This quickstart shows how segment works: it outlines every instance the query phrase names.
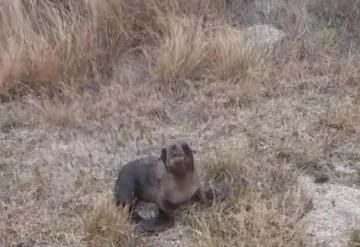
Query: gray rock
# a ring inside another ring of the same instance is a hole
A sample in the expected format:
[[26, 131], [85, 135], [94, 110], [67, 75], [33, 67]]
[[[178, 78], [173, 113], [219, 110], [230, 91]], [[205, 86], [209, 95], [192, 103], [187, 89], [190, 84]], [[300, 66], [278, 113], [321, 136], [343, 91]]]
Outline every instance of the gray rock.
[[286, 36], [285, 32], [282, 31], [277, 29], [271, 25], [261, 24], [257, 25], [255, 25], [248, 28], [244, 30], [245, 39], [246, 45], [250, 48], [259, 50], [259, 49], [264, 51], [266, 52], [273, 51], [277, 48], [276, 47]]
[[310, 177], [302, 177], [300, 180], [300, 185], [308, 196], [312, 198], [313, 206], [313, 210], [308, 213], [304, 218], [305, 233], [307, 234], [308, 243], [307, 246], [312, 247], [326, 246], [329, 247], [346, 247], [349, 240], [352, 229], [360, 224], [360, 189], [348, 187], [336, 184], [315, 184]]

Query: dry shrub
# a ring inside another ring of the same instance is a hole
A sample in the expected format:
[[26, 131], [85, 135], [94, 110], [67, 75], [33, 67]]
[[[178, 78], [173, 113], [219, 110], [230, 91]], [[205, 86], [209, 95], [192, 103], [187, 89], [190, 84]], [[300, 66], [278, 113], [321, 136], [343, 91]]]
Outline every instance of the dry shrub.
[[209, 61], [211, 64], [211, 71], [212, 77], [216, 80], [232, 80], [237, 81], [240, 79], [246, 79], [252, 72], [251, 70], [256, 68], [259, 64], [260, 60], [256, 52], [247, 45], [245, 41], [244, 32], [225, 24], [218, 27], [214, 32], [213, 37], [209, 38], [210, 42], [209, 46], [210, 52]]
[[[79, 13], [74, 15], [62, 16], [58, 10], [48, 2], [42, 1], [10, 1], [3, 3], [2, 15], [5, 20], [2, 24], [2, 29], [14, 34], [12, 37], [16, 47], [19, 51], [13, 64], [16, 66], [17, 70], [10, 70], [14, 73], [2, 79], [2, 84], [9, 85], [4, 89], [10, 89], [18, 91], [18, 85], [22, 85], [31, 89], [38, 90], [43, 88], [52, 90], [63, 82], [69, 83], [70, 79], [76, 81], [81, 79], [85, 79], [89, 72], [92, 60], [98, 59], [98, 47], [89, 47], [92, 43], [92, 38], [88, 35], [94, 35], [89, 30], [87, 26], [77, 20]], [[2, 44], [5, 51], [9, 50], [9, 41]], [[5, 80], [10, 77], [13, 81]]]
[[183, 18], [178, 18], [172, 17], [168, 21], [170, 27], [169, 32], [164, 34], [164, 40], [161, 44], [158, 50], [154, 55], [155, 59], [155, 73], [160, 82], [167, 83], [171, 82], [174, 83], [186, 80], [199, 80], [224, 81], [231, 81], [245, 83], [252, 80], [260, 70], [263, 61], [257, 53], [246, 44], [243, 32], [226, 24], [221, 21], [207, 23], [198, 18], [189, 17]]
[[313, 17], [317, 23], [320, 23], [326, 28], [334, 29], [341, 38], [341, 42], [343, 50], [347, 50], [350, 48], [355, 46], [358, 47], [360, 43], [359, 28], [357, 24], [360, 20], [360, 5], [358, 1], [354, 0], [347, 0], [343, 1], [335, 0], [322, 1], [316, 0], [318, 1], [309, 1], [308, 6], [308, 11]]
[[159, 50], [156, 55], [157, 57], [155, 63], [155, 72], [161, 82], [166, 83], [175, 83], [182, 80], [194, 78], [194, 74], [198, 76], [206, 58], [207, 49], [207, 41], [201, 25], [202, 25], [201, 21], [196, 18], [173, 18], [175, 17], [169, 19], [169, 32], [167, 36], [165, 36], [163, 43], [160, 45]]
[[268, 160], [261, 160], [249, 152], [241, 150], [230, 150], [204, 162], [204, 171], [209, 180], [218, 188], [226, 184], [225, 188], [231, 190], [230, 195], [222, 202], [218, 202], [211, 208], [198, 211], [194, 210], [191, 214], [184, 219], [187, 229], [184, 245], [197, 246], [289, 246], [303, 246], [301, 235], [301, 219], [304, 215], [308, 201], [301, 192], [296, 183], [296, 176], [293, 170], [285, 164], [275, 164]]
[[[2, 54], [0, 62], [2, 69], [0, 73], [0, 91], [2, 95], [10, 96], [16, 93], [28, 93], [30, 88], [36, 92], [45, 89], [45, 93], [58, 94], [63, 83], [72, 85], [75, 91], [86, 84], [95, 81], [105, 83], [113, 74], [113, 64], [125, 52], [131, 52], [131, 48], [135, 48], [146, 44], [152, 46], [162, 44], [163, 34], [169, 31], [168, 39], [173, 40], [180, 37], [172, 28], [179, 32], [187, 26], [180, 27], [177, 17], [189, 12], [200, 19], [206, 15], [210, 19], [221, 14], [221, 1], [199, 0], [191, 4], [186, 1], [164, 1], [152, 0], [144, 2], [139, 0], [131, 1], [126, 0], [86, 1], [22, 1], [5, 1], [1, 3], [1, 20], [0, 29], [2, 33], [0, 37], [1, 45], [0, 50]], [[186, 38], [180, 38], [179, 43], [186, 42]], [[192, 36], [198, 33], [194, 32], [187, 37]], [[169, 41], [163, 41], [169, 46]]]
[[128, 220], [127, 207], [120, 209], [115, 205], [111, 199], [103, 199], [94, 206], [91, 212], [85, 214], [84, 219], [84, 229], [87, 234], [86, 241], [90, 241], [93, 245], [98, 246], [130, 246], [130, 244], [133, 244], [136, 239], [131, 226]]

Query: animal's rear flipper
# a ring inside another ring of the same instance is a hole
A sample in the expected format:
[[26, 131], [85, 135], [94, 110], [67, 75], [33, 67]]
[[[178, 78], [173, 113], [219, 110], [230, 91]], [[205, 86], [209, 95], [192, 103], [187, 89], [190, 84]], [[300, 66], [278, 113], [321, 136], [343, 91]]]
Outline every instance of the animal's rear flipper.
[[131, 176], [127, 174], [121, 173], [123, 174], [120, 174], [116, 182], [114, 190], [114, 198], [117, 206], [121, 206], [123, 207], [126, 205], [130, 206], [129, 207], [129, 212], [130, 220], [135, 223], [137, 223], [143, 220], [138, 214], [135, 210], [136, 206], [138, 202], [137, 198], [132, 197], [134, 192], [135, 192], [136, 184], [136, 183], [135, 179]]
[[143, 220], [137, 224], [136, 229], [145, 232], [150, 232], [157, 233], [162, 232], [168, 229], [173, 227], [175, 224], [175, 220], [173, 216], [164, 212], [160, 210], [158, 215], [155, 217], [150, 219], [144, 220]]
[[136, 184], [135, 178], [130, 175], [132, 174], [120, 173], [115, 184], [114, 193], [116, 204], [118, 206], [124, 206], [129, 203], [133, 202], [133, 194], [135, 190]]
[[128, 213], [130, 214], [130, 219], [133, 223], [137, 223], [136, 224], [144, 220], [143, 219], [138, 213], [139, 212], [133, 211]]

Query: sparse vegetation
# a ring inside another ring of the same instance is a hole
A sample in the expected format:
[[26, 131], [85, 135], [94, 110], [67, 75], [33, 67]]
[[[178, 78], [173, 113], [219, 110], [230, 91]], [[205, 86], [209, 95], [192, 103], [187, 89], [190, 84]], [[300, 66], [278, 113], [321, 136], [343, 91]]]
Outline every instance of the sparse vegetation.
[[102, 201], [104, 198], [100, 198], [100, 202], [95, 206], [93, 210], [84, 217], [84, 227], [85, 231], [88, 235], [87, 240], [98, 246], [126, 246], [135, 245], [135, 240], [133, 234], [132, 229], [127, 217], [127, 208], [120, 210], [115, 205], [112, 200]]
[[265, 246], [280, 246], [305, 246], [301, 237], [301, 219], [305, 214], [307, 209], [306, 205], [310, 203], [296, 185], [296, 173], [287, 168], [284, 163], [268, 165], [253, 153], [235, 149], [226, 151], [214, 160], [208, 160], [203, 166], [210, 182], [215, 184], [215, 188], [221, 188], [225, 194], [230, 189], [230, 197], [208, 209], [193, 210], [184, 218], [184, 223], [187, 228], [183, 246]]
[[[171, 233], [155, 238], [136, 235], [126, 223], [124, 213], [115, 208], [109, 197], [119, 166], [136, 156], [137, 151], [173, 138], [188, 138], [197, 151], [196, 158], [206, 180], [224, 189], [231, 188], [231, 196], [207, 209], [191, 209], [183, 216], [178, 228], [182, 233], [181, 244], [195, 246], [307, 246], [301, 219], [309, 209], [309, 201], [296, 182], [300, 175], [326, 174], [327, 178], [359, 186], [359, 173], [344, 177], [340, 170], [335, 169], [339, 163], [356, 170], [360, 155], [359, 122], [360, 66], [358, 21], [360, 17], [360, 6], [357, 0], [282, 1], [276, 15], [258, 13], [259, 1], [187, 0], [96, 0], [82, 1], [60, 0], [5, 0], [0, 3], [0, 190], [0, 246], [60, 245], [65, 246], [168, 246]], [[259, 22], [270, 23], [287, 33], [287, 37], [276, 51], [265, 53], [260, 49], [251, 49], [246, 45], [245, 28]]]

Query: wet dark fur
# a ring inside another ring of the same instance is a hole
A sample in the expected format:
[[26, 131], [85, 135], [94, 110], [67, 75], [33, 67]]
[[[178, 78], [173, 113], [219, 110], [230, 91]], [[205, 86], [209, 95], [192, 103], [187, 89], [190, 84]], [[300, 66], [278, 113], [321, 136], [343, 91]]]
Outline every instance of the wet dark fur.
[[[162, 149], [160, 157], [149, 157], [135, 160], [126, 164], [120, 171], [115, 186], [115, 201], [118, 206], [130, 205], [129, 209], [130, 219], [137, 224], [138, 229], [149, 232], [160, 232], [165, 230], [174, 226], [175, 222], [172, 212], [183, 203], [192, 200], [197, 200], [206, 203], [206, 198], [200, 187], [200, 181], [194, 166], [194, 160], [192, 151], [187, 143], [176, 143]], [[159, 209], [158, 215], [152, 219], [144, 220], [134, 211], [136, 205], [139, 200], [156, 203]]]

